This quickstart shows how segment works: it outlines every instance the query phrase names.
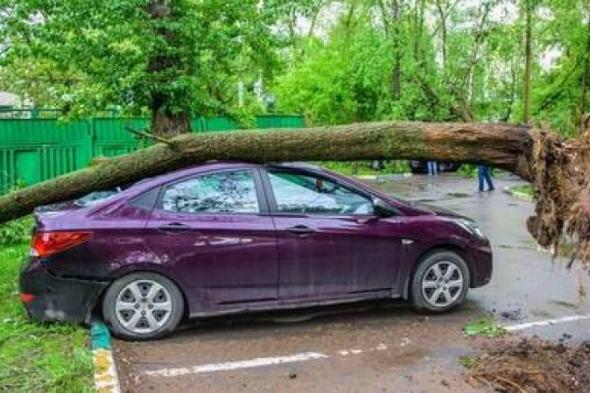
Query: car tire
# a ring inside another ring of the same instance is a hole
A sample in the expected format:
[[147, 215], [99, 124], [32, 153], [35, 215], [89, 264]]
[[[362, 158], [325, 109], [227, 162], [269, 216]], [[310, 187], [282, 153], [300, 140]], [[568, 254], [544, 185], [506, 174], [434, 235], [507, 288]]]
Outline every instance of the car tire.
[[466, 263], [460, 255], [455, 252], [447, 250], [437, 250], [427, 254], [419, 261], [412, 279], [411, 292], [411, 299], [414, 307], [418, 310], [426, 311], [434, 313], [439, 313], [451, 310], [459, 305], [464, 301], [470, 286], [470, 272]]
[[106, 292], [102, 304], [102, 313], [105, 320], [114, 335], [120, 338], [130, 340], [148, 340], [162, 337], [174, 331], [184, 315], [184, 299], [178, 287], [169, 279], [159, 274], [148, 272], [138, 272], [121, 277], [112, 283]]

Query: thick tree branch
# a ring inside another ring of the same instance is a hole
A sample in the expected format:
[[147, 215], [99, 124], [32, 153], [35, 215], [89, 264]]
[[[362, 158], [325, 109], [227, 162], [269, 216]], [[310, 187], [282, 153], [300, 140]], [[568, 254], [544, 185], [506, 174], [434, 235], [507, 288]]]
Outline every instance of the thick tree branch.
[[590, 263], [590, 179], [587, 175], [590, 170], [590, 133], [566, 142], [549, 132], [508, 124], [456, 123], [413, 123], [381, 122], [293, 130], [237, 131], [233, 133], [199, 134], [184, 134], [134, 153], [99, 161], [90, 167], [25, 188], [0, 197], [0, 223], [29, 214], [37, 206], [75, 198], [96, 190], [108, 189], [179, 168], [212, 160], [241, 160], [255, 162], [390, 159], [432, 159], [446, 161], [485, 163], [510, 171], [533, 183], [536, 191], [536, 214], [527, 221], [530, 232], [541, 245], [553, 248], [557, 252], [564, 240], [574, 243], [575, 247], [568, 247], [570, 257]]
[[0, 223], [28, 214], [37, 206], [78, 197], [95, 190], [106, 189], [179, 168], [211, 160], [243, 160], [256, 162], [287, 161], [390, 159], [432, 159], [462, 162], [485, 162], [518, 174], [525, 179], [530, 177], [528, 159], [533, 143], [533, 137], [529, 129], [517, 126], [501, 124], [445, 123], [403, 123], [382, 122], [294, 130], [252, 131], [211, 134], [186, 134], [138, 151], [134, 153], [109, 159], [94, 166], [34, 185], [0, 197]]

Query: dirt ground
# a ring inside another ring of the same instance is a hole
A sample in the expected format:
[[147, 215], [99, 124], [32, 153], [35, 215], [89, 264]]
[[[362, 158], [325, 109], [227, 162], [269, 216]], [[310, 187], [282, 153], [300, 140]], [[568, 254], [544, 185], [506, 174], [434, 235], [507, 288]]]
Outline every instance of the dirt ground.
[[590, 392], [590, 341], [586, 341], [580, 344], [567, 345], [563, 341], [556, 343], [534, 338], [516, 339], [512, 337], [507, 340], [496, 340], [487, 344], [488, 350], [481, 355], [468, 361], [471, 367], [465, 378], [476, 386], [485, 386], [500, 392], [519, 393], [585, 393]]

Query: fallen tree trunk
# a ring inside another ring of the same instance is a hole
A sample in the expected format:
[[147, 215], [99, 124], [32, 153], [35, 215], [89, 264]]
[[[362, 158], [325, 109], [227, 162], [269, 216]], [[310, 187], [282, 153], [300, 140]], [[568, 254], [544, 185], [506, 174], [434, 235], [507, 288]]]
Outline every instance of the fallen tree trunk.
[[588, 182], [584, 176], [590, 169], [587, 135], [567, 145], [549, 133], [527, 127], [503, 124], [465, 123], [405, 123], [383, 122], [289, 130], [246, 131], [210, 134], [185, 134], [128, 155], [102, 160], [86, 168], [11, 193], [0, 197], [0, 223], [29, 214], [37, 206], [79, 197], [95, 190], [110, 188], [183, 167], [211, 160], [242, 160], [256, 162], [387, 159], [431, 159], [446, 161], [484, 163], [510, 171], [533, 183], [538, 191], [537, 215], [528, 220], [529, 230], [542, 245], [558, 247], [564, 236], [575, 237], [578, 245], [574, 255], [590, 261], [590, 198], [587, 191]]

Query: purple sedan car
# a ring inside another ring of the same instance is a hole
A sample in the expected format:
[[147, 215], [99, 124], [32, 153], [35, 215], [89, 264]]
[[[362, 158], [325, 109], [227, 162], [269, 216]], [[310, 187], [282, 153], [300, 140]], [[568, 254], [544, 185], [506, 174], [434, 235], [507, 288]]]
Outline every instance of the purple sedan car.
[[416, 308], [431, 312], [444, 312], [462, 303], [469, 289], [487, 284], [492, 274], [492, 254], [490, 244], [473, 221], [447, 211], [413, 204], [381, 194], [356, 181], [317, 167], [303, 164], [264, 165], [230, 162], [216, 162], [188, 168], [145, 180], [125, 188], [91, 194], [78, 200], [43, 207], [36, 210], [36, 226], [30, 255], [21, 275], [21, 297], [31, 317], [38, 320], [88, 321], [92, 312], [99, 311], [115, 335], [128, 339], [152, 339], [172, 332], [182, 319], [265, 310], [293, 308], [373, 299], [394, 298], [409, 299]]

